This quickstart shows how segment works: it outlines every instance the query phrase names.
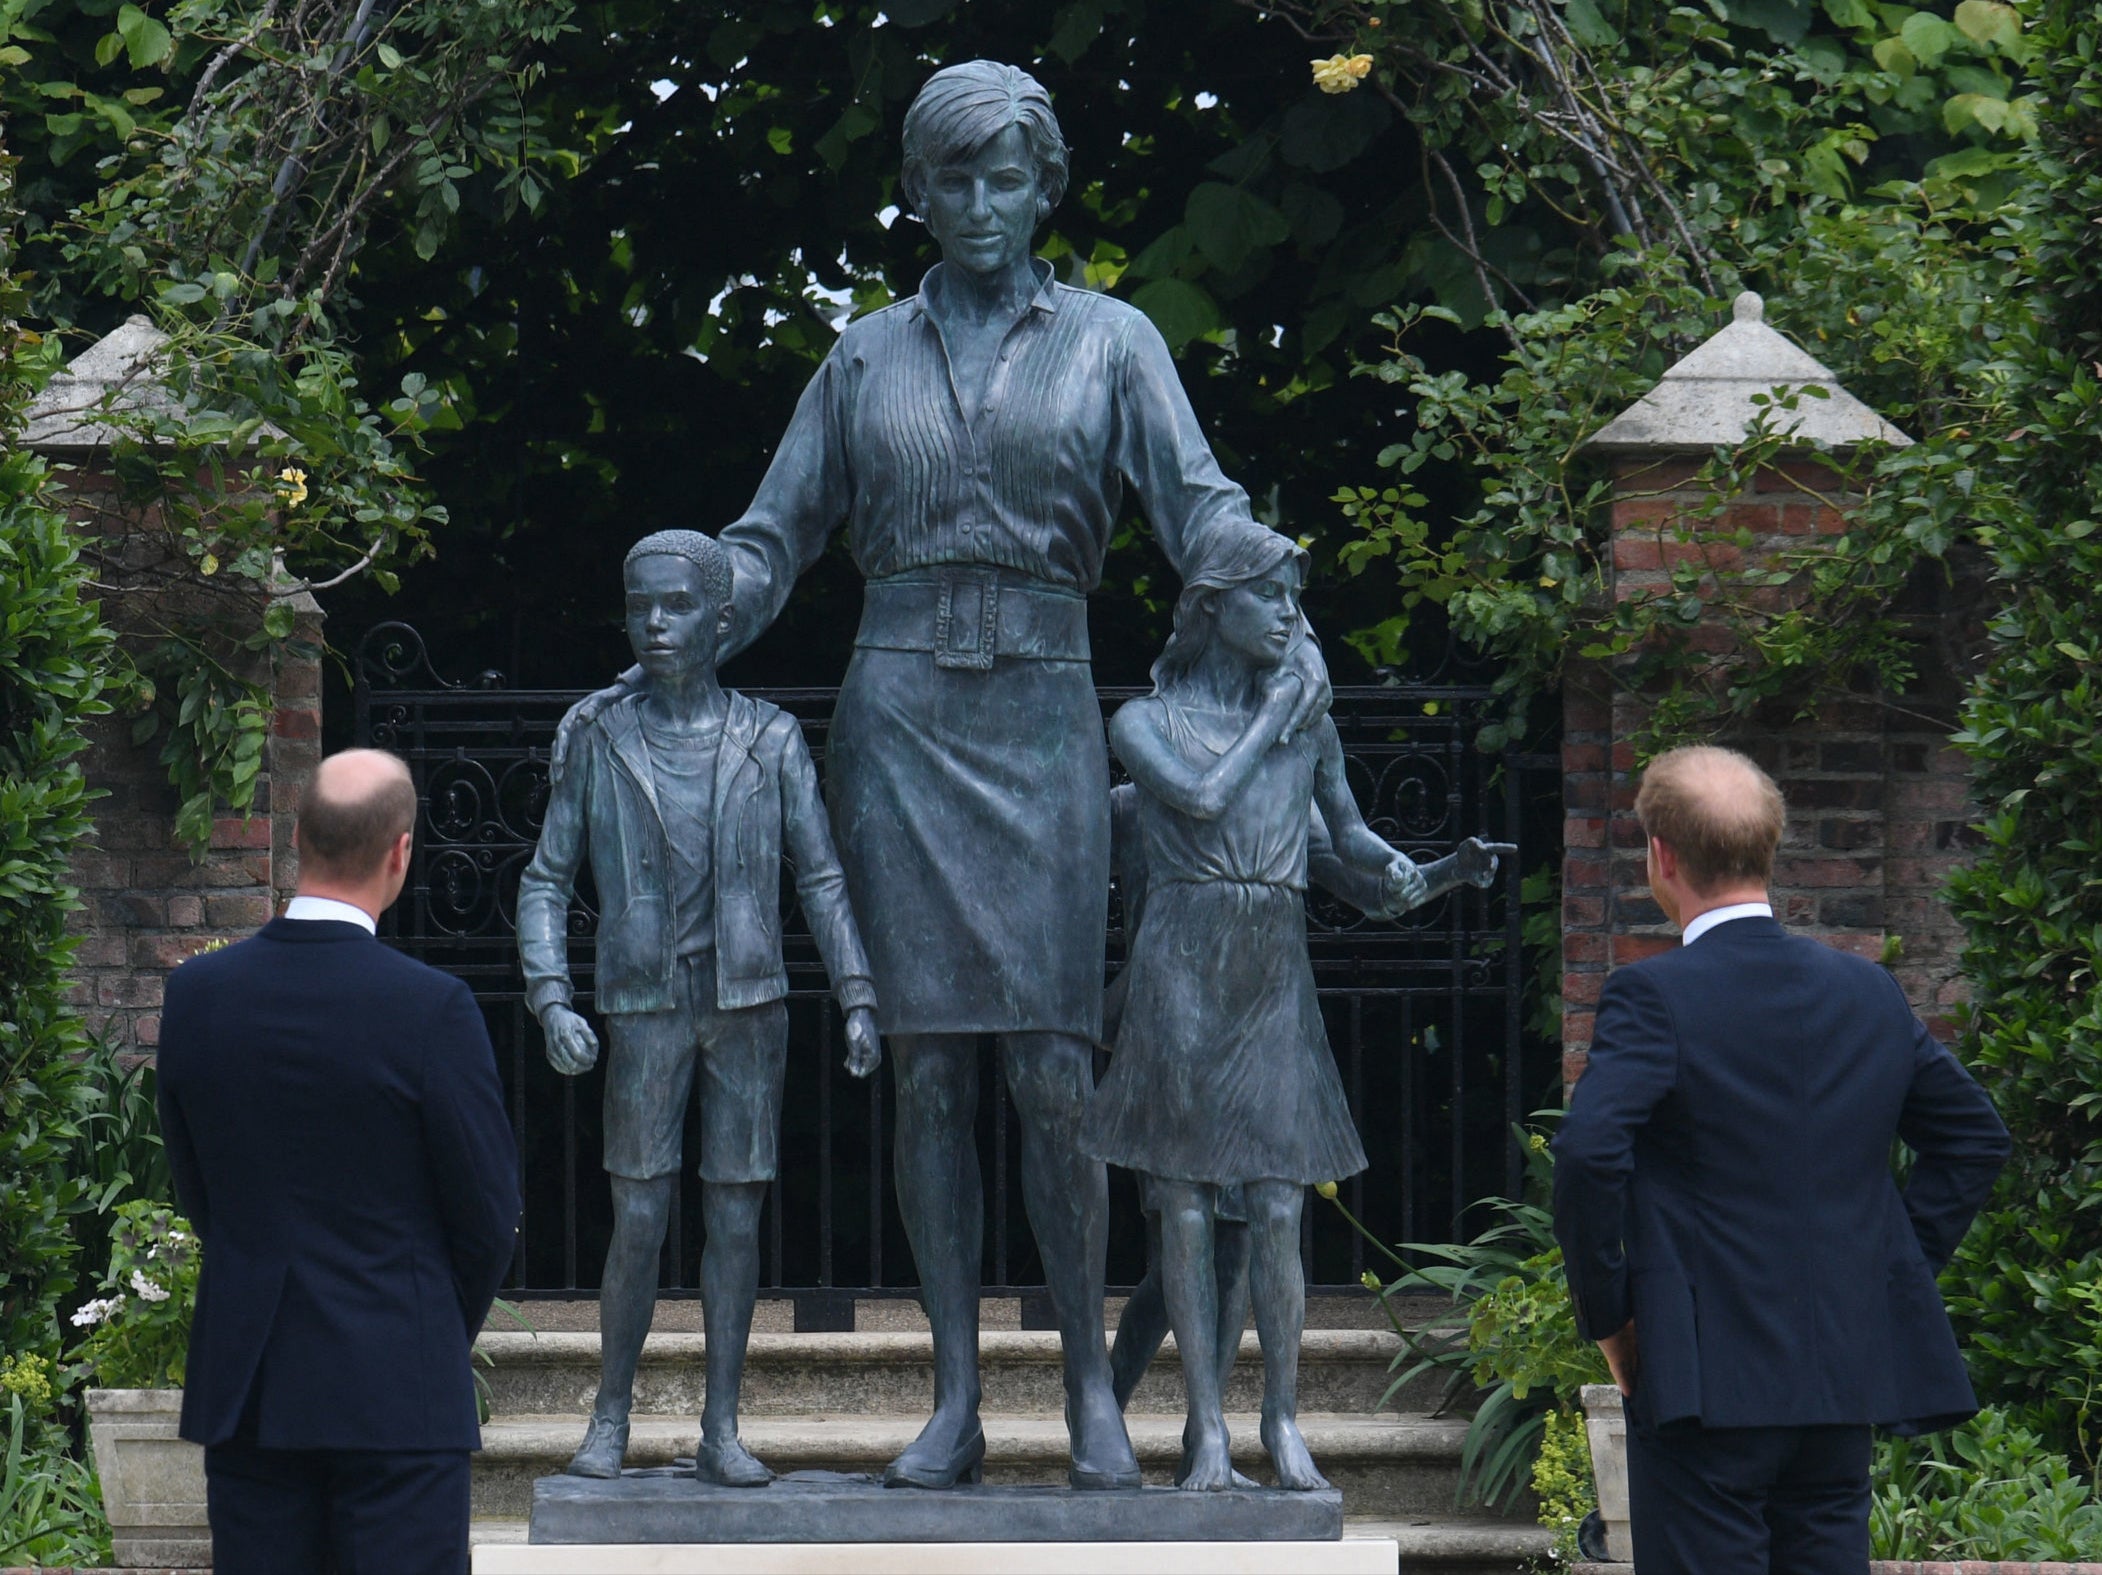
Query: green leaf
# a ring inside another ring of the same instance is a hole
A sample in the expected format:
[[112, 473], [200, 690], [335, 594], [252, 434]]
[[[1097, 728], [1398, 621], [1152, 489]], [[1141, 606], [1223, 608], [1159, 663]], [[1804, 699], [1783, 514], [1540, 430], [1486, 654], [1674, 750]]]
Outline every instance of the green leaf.
[[1201, 182], [1186, 203], [1185, 221], [1199, 250], [1221, 271], [1232, 272], [1240, 267], [1255, 248], [1277, 244], [1290, 234], [1290, 226], [1280, 212], [1244, 189], [1217, 182]]
[[1880, 67], [1903, 80], [1908, 80], [1916, 74], [1919, 63], [1907, 45], [1898, 38], [1887, 38], [1877, 42], [1872, 49], [1872, 55]]
[[1565, 19], [1573, 37], [1588, 50], [1607, 50], [1617, 48], [1621, 41], [1620, 33], [1608, 23], [1593, 0], [1564, 0]]
[[1954, 25], [1974, 43], [1993, 45], [2005, 51], [2019, 46], [2023, 31], [2021, 14], [2014, 6], [1998, 3], [1994, 0], [1961, 0], [1954, 11]]
[[1943, 106], [1942, 117], [1946, 129], [1955, 134], [1974, 123], [1990, 131], [1998, 132], [2006, 127], [2010, 115], [2007, 100], [1978, 93], [1962, 93], [1951, 98]]
[[1950, 23], [1928, 12], [1920, 11], [1907, 18], [1899, 31], [1900, 38], [1920, 67], [1932, 70], [1961, 36]]
[[126, 4], [119, 7], [116, 29], [123, 39], [129, 63], [134, 69], [159, 64], [171, 54], [173, 45], [171, 33], [164, 25], [148, 16], [136, 5]]
[[1046, 46], [1049, 52], [1069, 65], [1076, 62], [1101, 33], [1104, 19], [1103, 0], [1077, 0], [1059, 13], [1057, 24]]
[[1132, 304], [1149, 317], [1173, 351], [1179, 351], [1190, 340], [1214, 331], [1220, 322], [1216, 305], [1204, 290], [1186, 281], [1172, 278], [1155, 280], [1141, 286], [1132, 297]]

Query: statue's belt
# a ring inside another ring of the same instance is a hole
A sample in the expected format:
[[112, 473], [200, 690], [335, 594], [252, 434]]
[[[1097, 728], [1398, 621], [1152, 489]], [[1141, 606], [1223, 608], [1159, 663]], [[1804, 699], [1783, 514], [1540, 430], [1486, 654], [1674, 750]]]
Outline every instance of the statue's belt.
[[867, 582], [856, 645], [863, 648], [933, 653], [937, 667], [990, 671], [996, 658], [1086, 662], [1090, 657], [1084, 595], [994, 569], [944, 568], [909, 573]]

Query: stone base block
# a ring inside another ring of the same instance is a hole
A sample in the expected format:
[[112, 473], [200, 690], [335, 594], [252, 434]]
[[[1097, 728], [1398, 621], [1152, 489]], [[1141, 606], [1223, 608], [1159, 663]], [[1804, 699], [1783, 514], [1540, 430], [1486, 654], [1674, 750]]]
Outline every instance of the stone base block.
[[675, 1470], [630, 1471], [614, 1482], [551, 1475], [535, 1482], [529, 1542], [536, 1545], [685, 1544], [1036, 1544], [1334, 1542], [1342, 1536], [1342, 1500], [1339, 1492], [1299, 1493], [1261, 1487], [1200, 1494], [1159, 1487], [1107, 1492], [1034, 1485], [984, 1484], [937, 1492], [884, 1488], [870, 1477], [821, 1471], [795, 1472], [759, 1489], [721, 1488]]
[[473, 1548], [472, 1575], [986, 1575], [1070, 1575], [1079, 1569], [1095, 1575], [1395, 1575], [1399, 1554], [1393, 1539], [1354, 1539], [1326, 1541], [1202, 1542], [1076, 1542], [820, 1543], [761, 1545], [483, 1545]]

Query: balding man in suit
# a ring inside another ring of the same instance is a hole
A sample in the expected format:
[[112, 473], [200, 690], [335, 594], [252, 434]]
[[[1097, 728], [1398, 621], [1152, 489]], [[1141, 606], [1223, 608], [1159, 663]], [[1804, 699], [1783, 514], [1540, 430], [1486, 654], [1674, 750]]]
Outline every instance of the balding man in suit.
[[[1858, 1575], [1867, 1567], [1871, 1425], [1909, 1434], [1955, 1425], [1977, 1408], [1935, 1281], [1991, 1188], [2009, 1150], [2007, 1133], [1982, 1090], [1918, 1020], [1885, 969], [1783, 929], [1767, 893], [1786, 812], [1778, 789], [1750, 759], [1705, 746], [1667, 752], [1645, 772], [1635, 809], [1647, 835], [1650, 887], [1684, 941], [1679, 949], [1613, 973], [1601, 995], [1590, 1057], [1556, 1139], [1555, 1215], [1581, 1331], [1599, 1342], [1627, 1402], [1631, 1526], [1637, 1575]], [[1894, 1140], [1915, 1156], [1902, 1188], [1891, 1170]]]
[[402, 761], [384, 752], [359, 749], [323, 761], [298, 816], [299, 891], [284, 913], [247, 941], [188, 961], [168, 980], [159, 1053], [159, 1106], [177, 1198], [203, 1240], [203, 1274], [189, 1350], [181, 1435], [205, 1447], [209, 1515], [219, 1575], [331, 1570], [347, 1575], [465, 1572], [468, 1562], [469, 1452], [480, 1444], [468, 1353], [512, 1257], [519, 1204], [517, 1157], [482, 1016], [467, 986], [377, 942], [376, 917], [399, 896], [407, 870], [417, 795]]

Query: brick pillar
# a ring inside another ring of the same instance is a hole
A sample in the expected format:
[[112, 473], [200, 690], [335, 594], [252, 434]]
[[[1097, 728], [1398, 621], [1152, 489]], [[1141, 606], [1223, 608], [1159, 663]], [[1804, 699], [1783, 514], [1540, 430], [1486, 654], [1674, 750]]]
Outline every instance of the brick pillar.
[[[213, 943], [246, 938], [281, 909], [297, 878], [290, 835], [298, 797], [319, 759], [322, 611], [309, 594], [295, 597], [295, 642], [307, 654], [284, 654], [275, 669], [260, 673], [275, 697], [271, 733], [250, 816], [224, 813], [215, 819], [209, 848], [197, 859], [173, 838], [178, 800], [159, 758], [163, 736], [133, 744], [131, 715], [111, 715], [90, 722], [85, 766], [89, 788], [100, 795], [92, 807], [94, 832], [73, 857], [72, 876], [82, 903], [69, 925], [81, 938], [69, 993], [90, 1032], [110, 1038], [124, 1052], [150, 1054], [158, 1042], [163, 983], [174, 966]], [[83, 467], [68, 478], [82, 529], [108, 531], [107, 479]], [[153, 591], [104, 598], [103, 617], [120, 632], [149, 626], [148, 604], [167, 600]], [[118, 550], [128, 554], [156, 551], [151, 532], [138, 531]], [[265, 602], [259, 593], [252, 604], [258, 626]]]
[[[1751, 755], [1776, 779], [1788, 804], [1788, 821], [1772, 886], [1776, 913], [1792, 930], [1889, 965], [1916, 1009], [1944, 1039], [1954, 1032], [1949, 1010], [1963, 998], [1959, 930], [1937, 893], [1963, 853], [1970, 820], [1966, 764], [1932, 716], [1953, 716], [1959, 676], [1931, 668], [1900, 708], [1870, 698], [1827, 705], [1812, 718], [1783, 726], [1747, 728], [1716, 740]], [[1604, 663], [1573, 663], [1564, 692], [1564, 1083], [1574, 1083], [1587, 1060], [1599, 992], [1609, 971], [1678, 944], [1647, 889], [1644, 837], [1632, 811], [1637, 775], [1633, 739], [1646, 716], [1644, 703]], [[1729, 502], [1720, 528], [1749, 535], [1748, 545], [1680, 540], [1675, 523], [1712, 501], [1692, 484], [1698, 459], [1670, 455], [1616, 460], [1607, 595], [1617, 602], [1669, 584], [1672, 567], [1696, 559], [1713, 572], [1705, 589], [1819, 537], [1842, 533], [1854, 501], [1822, 466], [1786, 461], [1754, 477], [1749, 492]], [[1720, 622], [1695, 631], [1695, 647], [1727, 657], [1731, 632]], [[1785, 589], [1760, 587], [1750, 595], [1783, 597]]]

